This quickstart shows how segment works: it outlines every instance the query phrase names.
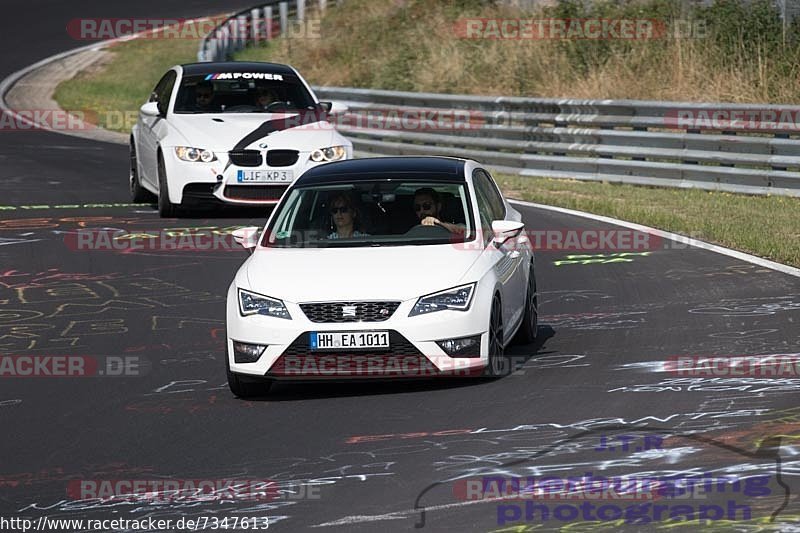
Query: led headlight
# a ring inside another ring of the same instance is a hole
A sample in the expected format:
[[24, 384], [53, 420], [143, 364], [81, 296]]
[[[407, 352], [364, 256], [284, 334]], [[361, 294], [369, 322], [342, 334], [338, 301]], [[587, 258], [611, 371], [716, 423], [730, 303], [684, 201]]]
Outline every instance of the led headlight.
[[239, 289], [239, 306], [241, 315], [246, 316], [256, 314], [291, 320], [291, 316], [282, 301], [241, 289]]
[[414, 306], [408, 316], [418, 315], [445, 310], [450, 310], [465, 311], [469, 309], [474, 291], [475, 283], [471, 283], [421, 297]]
[[311, 154], [310, 159], [315, 162], [328, 162], [337, 161], [345, 157], [346, 151], [344, 146], [334, 146], [315, 150]]
[[216, 160], [216, 157], [214, 153], [206, 149], [181, 146], [175, 147], [175, 152], [178, 158], [184, 161], [191, 162], [211, 162]]

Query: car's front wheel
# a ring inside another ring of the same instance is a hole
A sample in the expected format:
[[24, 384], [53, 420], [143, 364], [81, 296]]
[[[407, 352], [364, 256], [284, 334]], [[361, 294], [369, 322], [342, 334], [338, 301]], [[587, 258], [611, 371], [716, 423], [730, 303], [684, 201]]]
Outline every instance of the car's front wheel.
[[166, 169], [163, 157], [159, 153], [158, 160], [158, 180], [159, 184], [158, 197], [158, 209], [160, 217], [165, 218], [175, 217], [179, 206], [170, 202], [167, 180]]
[[249, 380], [236, 374], [231, 371], [227, 353], [225, 354], [226, 366], [226, 371], [228, 384], [231, 391], [236, 397], [243, 398], [248, 398], [267, 395], [271, 387], [271, 382], [266, 380], [259, 380], [256, 378]]
[[499, 296], [493, 298], [490, 318], [488, 356], [488, 363], [483, 374], [487, 377], [494, 378], [502, 377], [510, 373], [510, 363], [505, 354], [503, 342], [504, 334], [502, 315], [502, 306]]
[[520, 327], [515, 340], [523, 344], [529, 344], [534, 342], [538, 335], [538, 296], [534, 269], [532, 264], [530, 268], [523, 321]]
[[130, 159], [129, 182], [130, 195], [133, 203], [145, 203], [151, 201], [153, 197], [151, 193], [142, 187], [139, 176], [136, 149], [133, 138], [131, 138], [129, 147]]

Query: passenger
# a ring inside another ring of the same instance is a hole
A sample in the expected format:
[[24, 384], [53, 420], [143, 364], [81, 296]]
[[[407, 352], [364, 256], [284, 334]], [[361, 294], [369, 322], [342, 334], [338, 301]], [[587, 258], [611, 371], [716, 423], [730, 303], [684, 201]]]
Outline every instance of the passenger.
[[337, 239], [369, 236], [370, 235], [355, 228], [360, 227], [360, 215], [354, 204], [352, 197], [346, 193], [340, 193], [335, 195], [331, 201], [331, 213], [333, 224], [337, 230], [327, 236], [328, 239]]
[[439, 195], [433, 188], [427, 187], [416, 189], [414, 197], [414, 207], [415, 213], [420, 224], [426, 226], [431, 226], [438, 225], [455, 234], [462, 234], [466, 231], [464, 226], [454, 224], [442, 221], [439, 219], [442, 207]]

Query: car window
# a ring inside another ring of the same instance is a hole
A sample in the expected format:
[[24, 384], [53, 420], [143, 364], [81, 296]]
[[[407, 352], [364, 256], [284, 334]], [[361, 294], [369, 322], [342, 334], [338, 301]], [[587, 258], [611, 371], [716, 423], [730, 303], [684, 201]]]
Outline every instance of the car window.
[[157, 84], [152, 93], [149, 101], [157, 101], [159, 112], [163, 115], [165, 115], [168, 109], [169, 101], [177, 76], [175, 71], [169, 70]]
[[[284, 112], [288, 110], [312, 110], [317, 108], [314, 99], [297, 76], [287, 74], [259, 73], [233, 73], [227, 72], [185, 76], [181, 81], [174, 109], [174, 113], [210, 113], [231, 112], [244, 113], [267, 112]], [[212, 94], [211, 99], [207, 101], [199, 101], [197, 97], [198, 93]]]
[[[277, 207], [262, 241], [262, 246], [275, 247], [382, 246], [441, 244], [473, 240], [477, 234], [465, 182], [458, 183], [417, 180], [363, 181], [299, 187], [290, 191]], [[441, 225], [422, 225], [426, 213], [452, 226], [448, 229]]]
[[492, 239], [493, 235], [491, 224], [492, 220], [495, 220], [493, 211], [485, 188], [481, 187], [474, 181], [473, 184], [475, 189], [477, 206], [480, 219], [481, 233], [485, 244]]
[[476, 169], [473, 174], [473, 180], [476, 190], [480, 190], [488, 203], [491, 211], [492, 220], [501, 220], [505, 219], [506, 213], [505, 204], [501, 195], [494, 182], [484, 170], [480, 169]]

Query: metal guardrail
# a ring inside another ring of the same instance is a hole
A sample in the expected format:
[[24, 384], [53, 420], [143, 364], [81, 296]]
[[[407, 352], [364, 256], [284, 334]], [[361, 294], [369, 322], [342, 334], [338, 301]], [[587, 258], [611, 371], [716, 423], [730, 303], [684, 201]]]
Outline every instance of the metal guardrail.
[[[620, 100], [592, 100], [501, 97], [404, 92], [316, 86], [318, 96], [348, 105], [348, 114], [336, 120], [339, 130], [352, 138], [356, 152], [389, 155], [433, 154], [472, 158], [504, 171], [525, 175], [718, 190], [741, 193], [800, 196], [800, 107], [793, 106]], [[424, 124], [426, 116], [447, 116], [444, 126], [435, 118], [429, 128]]]
[[[331, 118], [339, 130], [352, 139], [357, 155], [440, 155], [473, 158], [502, 171], [523, 175], [715, 190], [752, 194], [770, 194], [800, 197], [800, 107], [773, 105], [729, 104], [624, 100], [595, 100], [500, 97], [390, 91], [334, 87], [314, 87], [319, 97], [348, 105], [348, 112]], [[236, 14], [223, 21], [200, 43], [198, 61], [224, 61], [235, 51], [286, 32], [291, 22], [304, 20], [308, 6], [307, 0], [274, 0]], [[449, 117], [445, 124], [426, 125], [429, 117]], [[319, 10], [324, 11], [329, 1], [315, 0]]]
[[309, 4], [314, 3], [321, 12], [326, 9], [329, 0], [266, 0], [260, 5], [240, 11], [222, 21], [207, 35], [203, 38], [199, 47], [197, 56], [198, 62], [223, 61], [228, 59], [232, 53], [241, 50], [251, 43], [256, 44], [286, 33], [291, 22], [302, 22], [305, 18]]

